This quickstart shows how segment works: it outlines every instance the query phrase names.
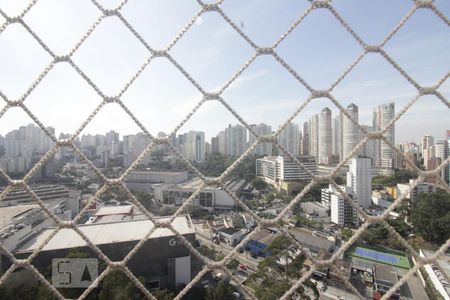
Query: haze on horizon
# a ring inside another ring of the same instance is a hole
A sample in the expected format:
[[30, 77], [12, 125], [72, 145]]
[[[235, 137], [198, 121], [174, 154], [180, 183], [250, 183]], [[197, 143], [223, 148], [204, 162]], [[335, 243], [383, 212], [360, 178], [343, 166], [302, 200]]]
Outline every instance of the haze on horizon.
[[[326, 89], [358, 56], [363, 50], [327, 10], [314, 10], [276, 49], [277, 53], [315, 89]], [[203, 15], [168, 53], [207, 91], [216, 92], [254, 54], [254, 50], [216, 12]], [[222, 93], [223, 99], [242, 116], [248, 124], [268, 123], [275, 131], [305, 100], [310, 93], [271, 56], [260, 56]], [[151, 61], [122, 97], [123, 102], [154, 136], [159, 132], [169, 133], [201, 99], [201, 94], [166, 58], [157, 58]], [[109, 17], [104, 20], [73, 55], [73, 60], [96, 84], [107, 95], [116, 95], [150, 55], [147, 51], [116, 17]], [[444, 22], [428, 10], [418, 10], [383, 48], [415, 81], [424, 86], [433, 86], [450, 71], [450, 32]], [[45, 126], [55, 127], [57, 136], [61, 133], [73, 133], [102, 100], [72, 67], [64, 63], [58, 63], [26, 99], [25, 104]], [[379, 54], [367, 54], [332, 92], [344, 107], [352, 102], [359, 106], [361, 125], [372, 124], [372, 109], [379, 104], [395, 102], [397, 114], [417, 93], [416, 89]], [[71, 49], [101, 13], [90, 1], [47, 1], [38, 2], [26, 15], [25, 21], [55, 53], [63, 55]], [[50, 57], [20, 25], [16, 24], [7, 27], [0, 37], [0, 91], [10, 99], [18, 99], [51, 61]], [[260, 47], [271, 46], [308, 7], [309, 1], [250, 1], [226, 0], [222, 7], [226, 14]], [[161, 0], [150, 2], [130, 1], [122, 9], [122, 14], [154, 49], [164, 49], [200, 8], [196, 1], [175, 0], [169, 3]], [[399, 22], [413, 5], [412, 1], [396, 0], [370, 1], [350, 0], [334, 0], [333, 5], [361, 38], [369, 44], [378, 44]], [[419, 141], [424, 134], [432, 134], [439, 140], [450, 127], [448, 108], [436, 96], [423, 96], [396, 124], [396, 142]], [[219, 103], [215, 101], [205, 103], [177, 133], [193, 130], [204, 131], [208, 139], [227, 126], [240, 122]], [[122, 134], [132, 134], [141, 131], [117, 104], [107, 104], [81, 133], [104, 133], [112, 129]], [[12, 108], [0, 120], [0, 135], [33, 121], [20, 108]], [[293, 121], [302, 124], [327, 105], [336, 116], [337, 108], [328, 99], [314, 99]], [[26, 5], [20, 1], [2, 1], [1, 5], [7, 14], [14, 16]], [[450, 1], [441, 0], [434, 2], [445, 15], [450, 16]], [[450, 98], [450, 78], [438, 88], [446, 98]], [[114, 8], [117, 1], [99, 1]], [[0, 16], [0, 25], [5, 21]]]

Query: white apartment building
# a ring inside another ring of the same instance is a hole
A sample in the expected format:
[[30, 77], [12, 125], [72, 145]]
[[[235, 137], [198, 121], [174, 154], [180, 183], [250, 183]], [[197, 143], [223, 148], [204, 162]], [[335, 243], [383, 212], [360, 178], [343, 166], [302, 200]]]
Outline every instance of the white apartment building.
[[311, 156], [313, 156], [318, 157], [319, 155], [319, 144], [318, 146], [319, 140], [319, 134], [318, 136], [319, 128], [319, 119], [317, 114], [313, 116], [312, 116], [309, 121], [309, 152]]
[[[357, 211], [350, 205], [341, 193], [332, 186], [331, 185], [326, 189], [322, 189], [322, 203], [326, 206], [330, 208], [331, 214], [331, 221], [336, 224], [340, 226], [357, 226], [359, 222]], [[356, 205], [358, 203], [357, 198], [352, 188], [347, 186], [339, 186], [343, 191], [349, 195]], [[326, 205], [329, 203], [329, 206]]]
[[359, 206], [365, 209], [371, 206], [372, 201], [371, 200], [372, 186], [371, 182], [372, 178], [372, 174], [371, 159], [368, 157], [357, 157], [352, 159], [349, 168], [349, 172], [347, 172], [347, 186], [351, 187], [355, 194], [358, 201]]
[[310, 135], [309, 124], [308, 122], [304, 122], [303, 124], [302, 133], [301, 150], [301, 154], [304, 155], [309, 155], [310, 147]]
[[[240, 124], [233, 126], [229, 125], [225, 130], [225, 154], [233, 157], [237, 157], [243, 154], [248, 148], [247, 143], [247, 129]], [[219, 144], [220, 146], [220, 141]]]
[[[376, 143], [377, 140], [373, 140], [371, 139], [367, 141], [366, 142], [361, 148], [360, 154], [371, 158], [373, 159], [373, 165], [375, 161]], [[369, 133], [374, 131], [374, 127], [366, 125], [361, 125], [361, 126], [365, 131]], [[364, 139], [364, 134], [361, 130], [360, 133], [361, 135], [360, 140]]]
[[[265, 181], [271, 184], [275, 184], [284, 181], [307, 181], [311, 180], [311, 176], [302, 168], [294, 162], [290, 161], [289, 159], [282, 156], [268, 156], [256, 160], [256, 175], [265, 179]], [[317, 166], [316, 159], [311, 156], [297, 156], [297, 158], [305, 167], [310, 172], [315, 175], [317, 174]]]
[[321, 111], [319, 118], [319, 129], [318, 138], [319, 142], [318, 145], [319, 155], [318, 160], [320, 164], [325, 164], [325, 165], [329, 164], [331, 159], [332, 153], [332, 114], [330, 109], [327, 107]]
[[332, 154], [342, 159], [342, 125], [343, 115], [340, 111], [338, 116], [337, 116], [333, 119], [332, 140]]
[[423, 151], [434, 145], [434, 137], [428, 134], [426, 134], [422, 139], [422, 144], [421, 142], [422, 148], [421, 146], [422, 153], [425, 152]]
[[[391, 147], [381, 140], [375, 140], [375, 166], [388, 169], [394, 169], [394, 151]], [[374, 110], [374, 117], [373, 124], [374, 130], [379, 131], [384, 129], [395, 116], [395, 102], [384, 104], [377, 106]], [[395, 144], [395, 124], [391, 125], [384, 134], [384, 136], [391, 144]]]
[[[250, 126], [255, 133], [260, 136], [266, 136], [271, 134], [272, 132], [271, 126], [263, 123], [261, 123], [257, 125], [256, 124], [250, 125]], [[272, 155], [272, 143], [261, 143], [256, 146], [256, 147], [253, 152], [253, 154], [258, 155]], [[256, 137], [253, 134], [249, 133], [249, 147], [256, 141]]]
[[[151, 141], [147, 135], [143, 133], [139, 133], [135, 135], [127, 135], [123, 136], [123, 163], [125, 167], [128, 167], [132, 162], [136, 160], [139, 155], [144, 151]], [[145, 164], [149, 162], [150, 157], [148, 156], [143, 159], [141, 163]]]
[[[450, 130], [447, 130], [446, 133], [447, 144], [446, 151], [446, 158], [450, 156]], [[446, 182], [450, 185], [450, 166], [448, 163], [444, 170], [445, 174], [444, 177]]]
[[[345, 114], [343, 117], [343, 149], [342, 158], [345, 159], [349, 157], [352, 150], [356, 147], [360, 140], [360, 131], [358, 127], [354, 122], [358, 123], [358, 108], [359, 107], [352, 103], [346, 107], [347, 112], [353, 120], [353, 121], [349, 119]], [[356, 152], [355, 156], [359, 154]]]
[[282, 146], [289, 152], [293, 155], [299, 155], [300, 140], [299, 139], [299, 126], [298, 124], [288, 123], [284, 129], [279, 133], [278, 140], [279, 144]]
[[205, 133], [200, 131], [191, 131], [185, 134], [185, 142], [183, 150], [185, 157], [191, 161], [197, 162], [201, 162], [205, 160]]
[[278, 179], [277, 172], [277, 160], [272, 157], [263, 157], [265, 158], [257, 159], [256, 162], [256, 176], [263, 177], [267, 183], [268, 183], [275, 185]]

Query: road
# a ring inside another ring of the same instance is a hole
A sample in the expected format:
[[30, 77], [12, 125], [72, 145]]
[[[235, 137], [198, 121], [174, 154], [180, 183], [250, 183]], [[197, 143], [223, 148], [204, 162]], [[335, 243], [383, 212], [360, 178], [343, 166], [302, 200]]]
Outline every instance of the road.
[[[204, 234], [197, 231], [196, 233], [196, 237], [200, 242], [201, 244], [210, 246], [211, 247], [217, 251], [223, 252], [226, 256], [229, 252], [231, 252], [233, 248], [230, 246], [224, 243], [220, 243], [220, 245], [218, 245], [213, 242], [212, 242], [211, 238]], [[241, 253], [236, 252], [233, 257], [234, 257], [239, 260], [240, 263], [248, 266], [248, 268], [256, 272], [259, 262], [262, 261], [262, 258], [255, 259], [250, 256], [247, 252]]]

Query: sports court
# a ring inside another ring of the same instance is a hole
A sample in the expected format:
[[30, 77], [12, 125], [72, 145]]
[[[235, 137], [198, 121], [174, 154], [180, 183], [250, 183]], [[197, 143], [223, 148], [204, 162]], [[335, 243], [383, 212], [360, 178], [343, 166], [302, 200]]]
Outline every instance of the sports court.
[[370, 247], [372, 248], [358, 246], [349, 252], [350, 256], [368, 260], [380, 263], [394, 266], [402, 268], [408, 269], [410, 268], [410, 264], [408, 259], [404, 253], [380, 248]]

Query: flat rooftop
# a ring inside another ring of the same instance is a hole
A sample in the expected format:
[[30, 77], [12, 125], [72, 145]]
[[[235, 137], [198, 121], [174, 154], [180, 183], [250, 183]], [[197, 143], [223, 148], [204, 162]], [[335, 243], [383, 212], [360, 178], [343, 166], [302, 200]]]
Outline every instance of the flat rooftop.
[[181, 188], [190, 189], [195, 189], [199, 187], [201, 185], [202, 181], [200, 178], [194, 178], [194, 179], [187, 181], [178, 185], [175, 185]]
[[[169, 186], [184, 189], [191, 189], [195, 190], [196, 189], [202, 184], [202, 180], [199, 178], [195, 178], [188, 181], [178, 184], [172, 184]], [[245, 180], [240, 180], [236, 181], [232, 180], [234, 181], [229, 181], [225, 183], [226, 186], [233, 191], [237, 191], [245, 182]], [[223, 188], [220, 186], [206, 186], [202, 189], [205, 190], [219, 190]]]
[[24, 205], [10, 206], [0, 207], [0, 229], [1, 229], [9, 225], [13, 219], [20, 215], [29, 211], [34, 208], [40, 208], [40, 206], [36, 204], [31, 204], [33, 205]]
[[[143, 220], [123, 221], [123, 222], [78, 225], [78, 228], [96, 245], [140, 240], [155, 226], [149, 219]], [[48, 244], [43, 247], [42, 251], [47, 251], [87, 246], [87, 243], [73, 229], [64, 228], [57, 232], [55, 236], [50, 240]], [[22, 246], [18, 248], [15, 252], [31, 252], [38, 248], [53, 232], [55, 228], [50, 228], [43, 231], [31, 239]], [[196, 233], [189, 215], [183, 215], [178, 217], [172, 222], [172, 226], [181, 234], [185, 234]], [[153, 238], [166, 237], [176, 235], [167, 228], [158, 228], [150, 235], [149, 239]], [[169, 217], [158, 218], [159, 221], [164, 222], [169, 220]]]
[[257, 232], [252, 236], [250, 240], [258, 241], [259, 242], [268, 245], [273, 242], [277, 235], [276, 233], [272, 233], [264, 229]]
[[240, 231], [240, 230], [233, 227], [229, 227], [229, 228], [220, 229], [219, 231], [229, 235], [232, 235]]
[[95, 216], [118, 215], [119, 214], [129, 214], [131, 213], [133, 209], [133, 205], [121, 205], [119, 206], [104, 206], [99, 209], [95, 214]]
[[336, 243], [323, 237], [321, 237], [313, 236], [312, 233], [303, 230], [298, 228], [293, 228], [288, 231], [295, 237], [295, 239], [308, 249], [308, 247], [313, 247], [321, 249], [327, 251], [332, 248], [335, 244]]
[[395, 267], [391, 266], [383, 265], [379, 264], [375, 264], [375, 279], [376, 281], [380, 281], [380, 280], [386, 283], [391, 283], [392, 285], [396, 283], [398, 279], [397, 273]]

